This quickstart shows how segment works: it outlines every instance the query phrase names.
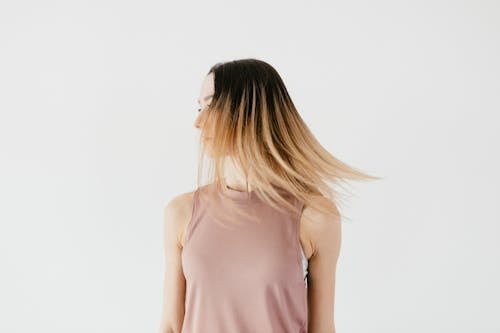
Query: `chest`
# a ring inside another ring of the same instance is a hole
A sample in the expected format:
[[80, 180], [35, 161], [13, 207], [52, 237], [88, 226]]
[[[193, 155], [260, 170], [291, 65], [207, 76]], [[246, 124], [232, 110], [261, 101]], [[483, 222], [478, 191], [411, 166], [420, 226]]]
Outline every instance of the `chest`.
[[236, 281], [240, 284], [254, 285], [260, 283], [282, 283], [291, 279], [302, 281], [300, 249], [300, 244], [297, 240], [297, 235], [288, 223], [293, 221], [281, 221], [274, 223], [263, 223], [258, 226], [235, 225], [227, 227], [223, 227], [212, 221], [206, 220], [199, 223], [184, 246], [182, 252], [182, 266], [187, 281], [201, 281], [212, 286], [218, 286]]

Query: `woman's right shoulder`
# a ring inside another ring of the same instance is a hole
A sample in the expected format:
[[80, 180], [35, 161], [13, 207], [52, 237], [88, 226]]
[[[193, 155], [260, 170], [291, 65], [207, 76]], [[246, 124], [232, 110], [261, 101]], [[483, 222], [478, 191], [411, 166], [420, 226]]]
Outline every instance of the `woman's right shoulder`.
[[164, 205], [164, 209], [169, 211], [171, 212], [180, 213], [188, 207], [192, 203], [196, 190], [192, 190], [194, 191], [185, 192], [178, 194], [174, 196]]
[[163, 214], [164, 218], [165, 229], [176, 234], [179, 243], [182, 247], [184, 243], [184, 235], [186, 228], [190, 221], [193, 209], [195, 189], [194, 191], [185, 192], [178, 194], [171, 198], [164, 206]]

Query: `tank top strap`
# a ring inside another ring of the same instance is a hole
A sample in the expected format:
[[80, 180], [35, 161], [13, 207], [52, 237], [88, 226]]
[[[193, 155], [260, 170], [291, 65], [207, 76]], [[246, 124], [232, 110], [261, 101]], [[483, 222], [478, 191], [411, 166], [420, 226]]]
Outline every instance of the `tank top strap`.
[[190, 220], [187, 225], [185, 230], [184, 245], [184, 247], [189, 240], [193, 232], [193, 231], [199, 223], [200, 219], [200, 208], [199, 199], [200, 187], [199, 187], [193, 192], [192, 203], [192, 211]]
[[301, 218], [303, 209], [304, 209], [305, 203], [304, 201], [298, 198], [295, 198], [295, 204], [298, 210], [298, 213], [299, 223]]

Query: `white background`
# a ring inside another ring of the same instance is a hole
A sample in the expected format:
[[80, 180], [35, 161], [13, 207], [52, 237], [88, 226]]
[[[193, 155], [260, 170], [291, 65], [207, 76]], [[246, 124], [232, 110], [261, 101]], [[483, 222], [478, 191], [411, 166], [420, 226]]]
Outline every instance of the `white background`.
[[496, 1], [450, 1], [240, 2], [97, 1], [1, 1], [0, 8], [0, 332], [156, 332], [159, 324], [163, 275], [162, 208], [175, 195], [195, 189], [198, 133], [193, 126], [202, 79], [214, 62], [253, 57], [269, 62], [279, 71], [300, 113], [322, 144], [344, 162], [384, 179], [380, 181], [353, 184], [354, 193], [342, 211], [345, 216], [342, 250], [338, 268], [335, 317], [337, 332], [384, 333], [500, 332], [500, 215], [499, 100], [500, 84], [500, 4]]

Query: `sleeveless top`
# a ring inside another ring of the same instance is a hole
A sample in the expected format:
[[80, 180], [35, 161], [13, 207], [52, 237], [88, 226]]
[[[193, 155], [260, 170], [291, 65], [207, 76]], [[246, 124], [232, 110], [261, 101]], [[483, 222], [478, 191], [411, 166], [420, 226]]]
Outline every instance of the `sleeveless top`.
[[[232, 223], [229, 210], [225, 217], [232, 228], [224, 228], [211, 218], [210, 211], [214, 207], [199, 200], [199, 193], [209, 186], [216, 187], [215, 182], [198, 188], [194, 193], [192, 218], [186, 229], [185, 240], [181, 255], [182, 265], [186, 283], [184, 320], [180, 333], [306, 333], [308, 324], [306, 263], [299, 237], [300, 215], [283, 213], [261, 201], [253, 191], [247, 192], [224, 188], [229, 198], [223, 197], [219, 191], [215, 200], [236, 200], [240, 204], [245, 204], [263, 223], [252, 221], [237, 221], [246, 223]], [[295, 207], [302, 211], [303, 203], [295, 198], [288, 195]]]

